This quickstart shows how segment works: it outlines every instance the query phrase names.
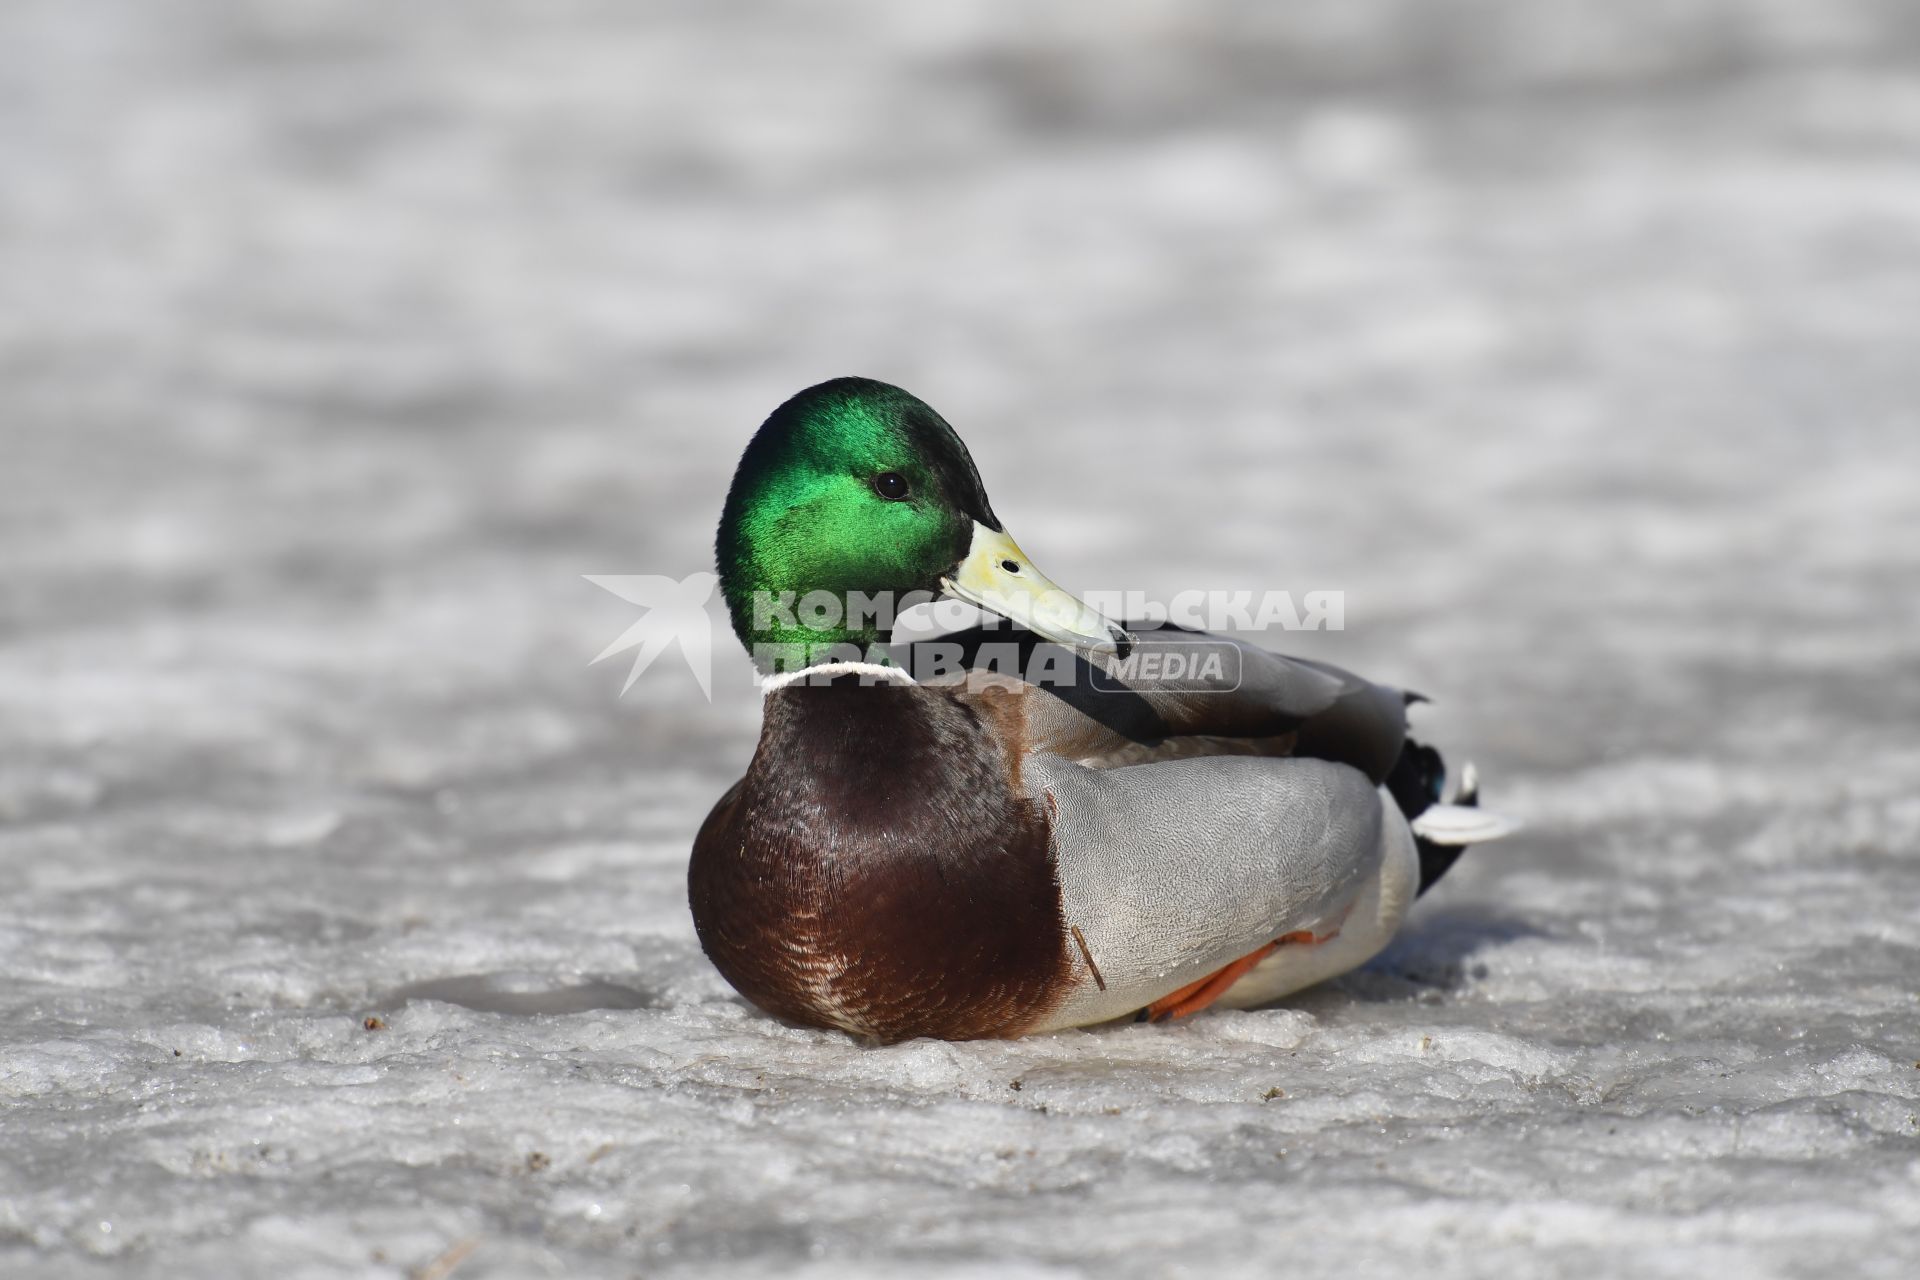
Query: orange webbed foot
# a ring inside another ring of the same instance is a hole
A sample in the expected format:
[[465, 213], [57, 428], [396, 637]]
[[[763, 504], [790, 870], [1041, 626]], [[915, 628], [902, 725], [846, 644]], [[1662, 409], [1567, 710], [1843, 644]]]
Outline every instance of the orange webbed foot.
[[1205, 1009], [1222, 997], [1241, 977], [1281, 945], [1320, 943], [1338, 936], [1337, 929], [1323, 937], [1306, 930], [1293, 931], [1232, 962], [1214, 973], [1178, 989], [1147, 1006], [1144, 1019], [1155, 1022], [1188, 1017]]

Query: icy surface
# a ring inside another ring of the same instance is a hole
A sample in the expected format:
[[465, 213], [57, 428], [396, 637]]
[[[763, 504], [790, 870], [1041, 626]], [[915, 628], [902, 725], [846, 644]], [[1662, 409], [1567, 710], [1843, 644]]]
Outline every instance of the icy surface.
[[[1920, 23], [1907, 0], [1317, 0], [1271, 4], [777, 6], [456, 0], [386, 3], [7, 0], [0, 32], [0, 1275], [1009, 1276], [1920, 1275]], [[773, 1023], [735, 999], [697, 951], [682, 879], [694, 825], [750, 754], [759, 707], [729, 642], [710, 704], [668, 664], [616, 699], [623, 671], [585, 664], [635, 613], [579, 575], [697, 571], [744, 435], [788, 391], [848, 371], [906, 383], [960, 425], [1009, 524], [1058, 581], [1084, 588], [1344, 588], [1349, 629], [1293, 645], [1432, 694], [1421, 722], [1529, 831], [1467, 857], [1380, 961], [1282, 1008], [993, 1044], [870, 1047]]]

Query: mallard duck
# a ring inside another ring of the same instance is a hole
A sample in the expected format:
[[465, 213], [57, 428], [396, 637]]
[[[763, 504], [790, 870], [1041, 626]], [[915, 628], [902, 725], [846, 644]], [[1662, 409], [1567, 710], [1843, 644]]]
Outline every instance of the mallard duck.
[[[1504, 833], [1509, 825], [1478, 808], [1471, 780], [1445, 805], [1440, 756], [1406, 736], [1410, 695], [1337, 669], [1202, 632], [1124, 627], [1052, 585], [1007, 533], [958, 434], [924, 402], [893, 385], [845, 377], [806, 389], [776, 408], [750, 441], [730, 485], [717, 536], [717, 569], [733, 627], [763, 673], [763, 728], [747, 773], [721, 797], [697, 834], [688, 871], [692, 913], [703, 949], [727, 981], [760, 1009], [793, 1022], [877, 1039], [1011, 1037], [1126, 1018], [1177, 1019], [1210, 1007], [1258, 1006], [1360, 965], [1378, 952], [1464, 845]], [[1013, 623], [891, 649], [893, 612], [833, 605], [835, 600], [914, 602], [942, 593]], [[1139, 657], [1199, 645], [1231, 667], [1180, 680], [1142, 678]]]

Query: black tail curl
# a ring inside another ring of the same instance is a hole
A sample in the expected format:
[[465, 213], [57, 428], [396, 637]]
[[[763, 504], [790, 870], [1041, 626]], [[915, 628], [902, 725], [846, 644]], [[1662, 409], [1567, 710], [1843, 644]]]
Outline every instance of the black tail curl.
[[[1385, 784], [1407, 820], [1411, 821], [1442, 798], [1446, 779], [1445, 764], [1438, 751], [1409, 737]], [[1465, 846], [1442, 846], [1416, 835], [1415, 841], [1420, 863], [1420, 881], [1416, 896], [1422, 895], [1446, 873], [1464, 850]], [[1476, 791], [1459, 795], [1453, 803], [1464, 806], [1477, 806], [1478, 796]]]

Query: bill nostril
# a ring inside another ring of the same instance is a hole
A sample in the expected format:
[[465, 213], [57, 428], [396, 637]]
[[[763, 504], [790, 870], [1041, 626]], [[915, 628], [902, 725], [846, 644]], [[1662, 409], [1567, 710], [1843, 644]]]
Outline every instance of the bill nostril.
[[1115, 644], [1116, 656], [1123, 660], [1128, 657], [1132, 650], [1134, 642], [1132, 637], [1123, 629], [1114, 625], [1109, 625], [1109, 633]]

